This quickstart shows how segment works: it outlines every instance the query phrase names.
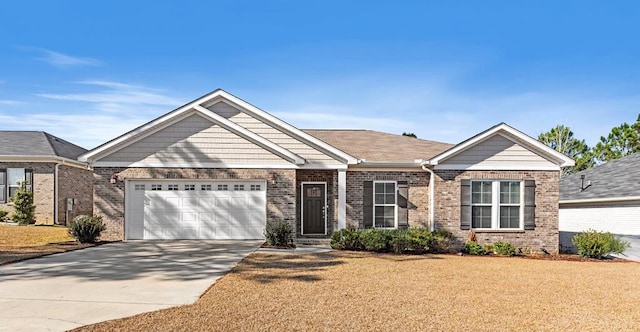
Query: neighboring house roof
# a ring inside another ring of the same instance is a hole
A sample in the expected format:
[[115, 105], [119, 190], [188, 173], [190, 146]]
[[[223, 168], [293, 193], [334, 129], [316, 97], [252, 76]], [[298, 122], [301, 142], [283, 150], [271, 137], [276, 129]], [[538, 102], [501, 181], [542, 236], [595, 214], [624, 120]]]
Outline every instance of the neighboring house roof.
[[[640, 199], [640, 153], [636, 153], [576, 173], [560, 179], [560, 201], [591, 200], [595, 201], [610, 200], [614, 200], [622, 198]], [[582, 190], [583, 186], [581, 176], [584, 176], [584, 190]]]
[[451, 148], [453, 144], [439, 142], [392, 134], [369, 130], [337, 130], [305, 129], [303, 131], [353, 156], [366, 162], [383, 162], [416, 163], [416, 160], [421, 160], [429, 158]]
[[42, 131], [0, 131], [0, 158], [36, 157], [56, 157], [75, 160], [82, 154], [87, 152], [87, 150], [74, 144]]
[[[525, 170], [554, 170], [575, 165], [574, 161], [570, 158], [529, 136], [504, 123], [500, 123], [474, 136], [427, 160], [424, 164], [433, 166], [437, 169], [457, 169], [480, 170], [514, 169], [514, 162], [518, 162], [515, 166]], [[480, 159], [487, 160], [496, 157], [493, 162], [485, 163], [477, 163]], [[469, 150], [477, 150], [469, 155]], [[465, 158], [458, 158], [466, 153]]]

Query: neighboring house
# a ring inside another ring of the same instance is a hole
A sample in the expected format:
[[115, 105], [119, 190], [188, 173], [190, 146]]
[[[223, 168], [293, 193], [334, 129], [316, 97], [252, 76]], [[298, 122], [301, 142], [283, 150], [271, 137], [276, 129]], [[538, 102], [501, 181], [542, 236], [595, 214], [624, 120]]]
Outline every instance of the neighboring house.
[[93, 166], [96, 175], [94, 205], [95, 213], [103, 215], [108, 226], [104, 236], [112, 240], [141, 239], [233, 238], [240, 239], [263, 238], [263, 230], [267, 221], [283, 220], [291, 224], [299, 241], [329, 237], [333, 231], [349, 226], [361, 228], [399, 228], [411, 226], [448, 229], [462, 243], [473, 228], [482, 242], [509, 241], [520, 247], [558, 252], [558, 182], [561, 167], [573, 165], [573, 161], [505, 124], [500, 124], [459, 144], [455, 145], [366, 130], [300, 130], [264, 111], [222, 90], [216, 90], [90, 151], [78, 159]]
[[93, 209], [93, 196], [92, 187], [93, 175], [85, 163], [77, 161], [78, 156], [86, 152], [87, 150], [45, 132], [37, 131], [0, 131], [0, 210], [13, 212], [13, 206], [10, 199], [19, 188], [20, 182], [27, 181], [27, 190], [32, 190], [34, 194], [35, 218], [38, 224], [64, 224], [68, 220], [79, 214], [91, 214]]
[[562, 178], [560, 182], [560, 240], [561, 248], [568, 251], [575, 251], [570, 239], [577, 233], [590, 229], [609, 232], [625, 237], [634, 237], [640, 240], [640, 153], [636, 153]]

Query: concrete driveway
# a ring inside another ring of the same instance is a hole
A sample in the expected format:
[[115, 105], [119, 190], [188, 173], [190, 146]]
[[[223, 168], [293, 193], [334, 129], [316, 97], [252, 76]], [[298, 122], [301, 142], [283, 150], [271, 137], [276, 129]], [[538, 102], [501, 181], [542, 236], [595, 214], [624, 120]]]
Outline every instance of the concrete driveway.
[[246, 256], [257, 249], [263, 241], [138, 241], [117, 243], [39, 258], [0, 267], [0, 331], [61, 331], [98, 322], [195, 302], [203, 292], [220, 277], [225, 274]]
[[634, 261], [640, 262], [640, 235], [620, 235], [619, 237], [623, 240], [630, 242], [631, 247], [625, 251], [624, 255], [615, 255], [615, 256]]

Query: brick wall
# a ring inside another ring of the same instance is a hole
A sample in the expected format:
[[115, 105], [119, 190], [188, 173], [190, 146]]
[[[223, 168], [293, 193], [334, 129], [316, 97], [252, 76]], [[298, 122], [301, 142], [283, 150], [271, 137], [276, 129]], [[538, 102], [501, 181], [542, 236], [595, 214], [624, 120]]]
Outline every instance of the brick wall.
[[409, 186], [408, 209], [408, 217], [409, 225], [413, 227], [428, 227], [429, 215], [429, 192], [428, 188], [429, 184], [429, 173], [425, 172], [380, 171], [347, 171], [347, 226], [363, 228], [363, 182], [366, 181], [386, 180], [391, 181], [407, 181]]
[[[77, 216], [82, 214], [89, 215], [93, 215], [93, 172], [85, 169], [63, 165], [59, 167], [59, 183], [58, 192], [59, 196], [58, 205], [58, 218], [59, 224], [65, 224]], [[71, 198], [76, 199], [72, 209], [67, 213], [67, 198]]]
[[[34, 203], [36, 207], [35, 212], [35, 218], [38, 224], [54, 224], [54, 173], [55, 163], [29, 163], [13, 162], [9, 163], [5, 162], [0, 164], [0, 168], [4, 169], [11, 168], [24, 168], [33, 170], [33, 181]], [[10, 212], [9, 217], [13, 212], [13, 206], [8, 201], [4, 204], [0, 204], [0, 209]]]
[[[296, 170], [229, 169], [203, 169], [151, 168], [112, 168], [96, 167], [94, 171], [94, 213], [103, 216], [107, 228], [102, 235], [102, 239], [111, 240], [124, 240], [124, 219], [125, 179], [242, 179], [246, 180], [253, 179], [267, 180], [267, 221], [282, 220], [287, 221], [292, 227], [296, 228], [296, 205], [295, 201], [296, 193]], [[109, 181], [113, 173], [117, 173], [120, 180], [117, 184], [110, 184]], [[277, 183], [272, 184], [271, 180], [274, 175]]]
[[301, 224], [302, 220], [301, 215], [301, 182], [327, 182], [327, 234], [330, 235], [337, 227], [337, 207], [338, 203], [337, 194], [338, 187], [337, 178], [337, 171], [333, 170], [298, 170], [296, 173], [296, 216], [298, 221], [296, 224], [296, 232], [297, 236], [301, 236]]
[[535, 229], [524, 231], [476, 231], [478, 243], [485, 244], [501, 241], [509, 242], [520, 248], [538, 251], [543, 248], [553, 253], [558, 253], [558, 217], [559, 195], [559, 171], [445, 171], [435, 170], [435, 194], [436, 198], [434, 215], [436, 228], [445, 228], [454, 234], [461, 244], [467, 239], [469, 231], [460, 229], [460, 183], [461, 179], [520, 180], [535, 180], [536, 188]]

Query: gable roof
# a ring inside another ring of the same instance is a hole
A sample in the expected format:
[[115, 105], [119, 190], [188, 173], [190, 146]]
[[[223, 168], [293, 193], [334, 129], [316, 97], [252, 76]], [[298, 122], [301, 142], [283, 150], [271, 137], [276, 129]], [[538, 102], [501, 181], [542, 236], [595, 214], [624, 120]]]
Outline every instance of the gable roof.
[[421, 160], [438, 154], [452, 147], [453, 144], [427, 140], [369, 130], [334, 130], [312, 129], [305, 129], [303, 131], [365, 162], [381, 163], [386, 162], [409, 163], [416, 163], [416, 160]]
[[[604, 199], [627, 198], [635, 197], [636, 199], [640, 198], [640, 153], [635, 153], [616, 160], [611, 161], [561, 178], [560, 183], [560, 201], [583, 200], [593, 200], [595, 201]], [[584, 176], [584, 183], [585, 189], [581, 190], [582, 183], [581, 176]]]
[[449, 158], [469, 149], [478, 144], [483, 142], [492, 137], [500, 135], [532, 151], [557, 165], [559, 168], [572, 166], [576, 163], [572, 159], [529, 136], [504, 123], [500, 123], [466, 140], [435, 156], [423, 163], [425, 165], [431, 165], [436, 166]]
[[219, 101], [227, 101], [239, 106], [249, 114], [301, 141], [323, 152], [342, 160], [348, 164], [357, 164], [356, 158], [294, 127], [241, 99], [236, 97], [221, 89], [217, 89], [206, 95], [184, 105], [131, 131], [95, 148], [79, 157], [80, 161], [94, 161], [142, 138], [183, 118], [189, 114], [198, 113], [206, 118], [223, 127], [234, 132], [239, 135], [288, 160], [295, 164], [304, 164], [304, 159], [279, 145], [236, 124], [205, 108]]
[[58, 157], [68, 159], [75, 160], [82, 154], [87, 152], [87, 150], [74, 144], [45, 132], [41, 131], [0, 131], [0, 158], [5, 157]]

